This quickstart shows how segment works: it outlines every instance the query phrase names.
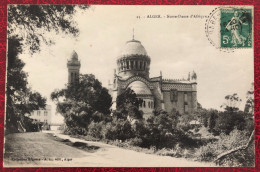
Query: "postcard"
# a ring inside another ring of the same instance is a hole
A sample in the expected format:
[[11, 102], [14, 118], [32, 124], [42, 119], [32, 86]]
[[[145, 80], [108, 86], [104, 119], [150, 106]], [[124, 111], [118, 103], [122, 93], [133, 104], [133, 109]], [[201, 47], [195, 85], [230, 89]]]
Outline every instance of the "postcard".
[[255, 167], [254, 127], [254, 6], [193, 6], [83, 5], [8, 5], [7, 24], [7, 68], [4, 155], [4, 167], [221, 167]]

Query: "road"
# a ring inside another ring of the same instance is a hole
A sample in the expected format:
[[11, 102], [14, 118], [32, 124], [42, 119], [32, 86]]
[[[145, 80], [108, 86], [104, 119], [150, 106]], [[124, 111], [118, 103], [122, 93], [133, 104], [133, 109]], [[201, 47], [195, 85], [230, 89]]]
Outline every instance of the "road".
[[[182, 158], [175, 158], [167, 156], [161, 156], [143, 153], [125, 149], [110, 145], [98, 142], [85, 141], [80, 139], [76, 139], [66, 135], [55, 133], [55, 135], [48, 133], [36, 132], [38, 133], [16, 133], [7, 135], [5, 139], [5, 143], [4, 166], [7, 167], [79, 167], [197, 167], [214, 166], [211, 164], [205, 164], [198, 162], [189, 161]], [[75, 142], [79, 142], [88, 146], [84, 149], [76, 148], [74, 144]], [[65, 139], [66, 142], [60, 142]], [[69, 143], [73, 144], [74, 146], [67, 144]]]

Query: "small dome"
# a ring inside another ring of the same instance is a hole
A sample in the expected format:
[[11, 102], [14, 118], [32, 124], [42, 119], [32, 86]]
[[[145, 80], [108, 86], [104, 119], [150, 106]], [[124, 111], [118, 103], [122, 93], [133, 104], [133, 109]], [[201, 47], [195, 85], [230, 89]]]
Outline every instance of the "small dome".
[[151, 91], [150, 90], [146, 84], [140, 81], [135, 81], [133, 82], [127, 87], [130, 88], [134, 91], [136, 95], [152, 95]]
[[124, 46], [122, 53], [121, 51], [121, 56], [136, 55], [146, 55], [147, 57], [147, 53], [145, 49], [141, 43], [142, 42], [133, 39], [133, 40], [126, 42], [125, 48]]
[[74, 61], [77, 61], [78, 59], [78, 55], [74, 49], [71, 55], [71, 58], [70, 59]]

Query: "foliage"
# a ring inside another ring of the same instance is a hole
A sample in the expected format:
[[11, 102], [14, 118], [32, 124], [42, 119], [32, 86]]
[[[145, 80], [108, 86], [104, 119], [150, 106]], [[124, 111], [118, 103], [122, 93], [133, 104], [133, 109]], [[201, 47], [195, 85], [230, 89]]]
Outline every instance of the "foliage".
[[89, 126], [88, 127], [88, 135], [92, 136], [92, 137], [100, 139], [104, 138], [104, 134], [102, 133], [103, 127], [105, 124], [104, 122], [94, 123], [96, 122], [91, 122]]
[[[206, 145], [199, 148], [196, 153], [198, 157], [199, 160], [204, 161], [213, 161], [217, 156], [218, 155], [222, 153], [237, 147], [240, 146], [245, 145], [248, 141], [249, 136], [250, 138], [250, 132], [248, 131], [242, 131], [235, 129], [229, 134], [223, 134], [225, 133], [220, 134], [220, 136], [219, 140], [215, 142], [209, 143]], [[252, 166], [254, 163], [254, 151], [251, 150], [254, 149], [254, 145], [252, 144], [249, 149], [248, 148], [245, 152], [241, 152], [234, 155], [231, 155], [232, 159], [230, 157], [226, 159], [225, 160], [221, 165], [236, 166]]]
[[240, 109], [238, 108], [242, 100], [238, 97], [237, 93], [232, 94], [234, 95], [229, 95], [225, 96], [226, 104], [225, 102], [222, 106], [221, 104], [221, 107], [224, 108], [225, 111], [234, 112], [238, 111]]
[[244, 111], [247, 113], [249, 113], [253, 115], [254, 115], [254, 83], [255, 82], [251, 83], [251, 87], [249, 91], [247, 93], [247, 99]]
[[69, 85], [65, 89], [57, 90], [51, 93], [51, 99], [56, 103], [57, 107], [57, 111], [61, 113], [64, 116], [67, 127], [67, 132], [68, 132], [86, 135], [87, 134], [88, 126], [92, 121], [96, 122], [105, 121], [109, 121], [110, 108], [112, 104], [112, 99], [108, 92], [106, 88], [102, 87], [102, 84], [92, 75], [85, 74], [79, 76], [79, 82]]
[[[12, 130], [14, 133], [17, 129], [17, 122], [24, 118], [24, 114], [45, 107], [46, 99], [42, 97], [39, 93], [31, 91], [31, 90], [28, 86], [27, 80], [28, 74], [23, 71], [24, 63], [18, 56], [28, 47], [31, 54], [40, 51], [41, 43], [43, 42], [48, 45], [54, 43], [52, 39], [46, 39], [46, 31], [49, 32], [53, 31], [59, 33], [71, 34], [76, 37], [79, 33], [79, 31], [72, 17], [75, 13], [77, 7], [72, 5], [8, 5], [8, 53], [7, 76], [7, 95], [6, 118], [6, 122], [7, 130]], [[85, 5], [83, 5], [78, 8], [85, 9], [89, 7]]]
[[115, 116], [119, 119], [127, 119], [127, 117], [129, 117], [133, 119], [141, 119], [143, 118], [143, 114], [140, 110], [139, 112], [139, 104], [142, 103], [142, 100], [139, 100], [134, 92], [134, 91], [129, 88], [127, 88], [127, 89], [117, 96], [116, 103], [117, 104], [116, 111], [113, 112], [113, 116]]
[[130, 122], [128, 120], [118, 119], [114, 119], [113, 121], [106, 124], [105, 129], [104, 135], [106, 139], [113, 140], [120, 140], [124, 141], [128, 139], [133, 138], [134, 136], [133, 130], [132, 130]]
[[46, 98], [44, 98], [37, 92], [32, 91], [28, 86], [27, 78], [28, 74], [23, 71], [25, 65], [23, 61], [18, 58], [18, 56], [22, 51], [22, 45], [20, 41], [17, 36], [9, 37], [8, 44], [8, 58], [7, 75], [6, 96], [7, 94], [6, 115], [6, 122], [7, 130], [12, 129], [12, 132], [16, 132], [17, 126], [17, 122], [22, 119], [26, 113], [29, 114], [34, 110], [38, 110], [40, 108], [45, 108], [46, 104]]
[[246, 126], [246, 117], [244, 112], [240, 111], [238, 112], [233, 113], [227, 112], [221, 112], [218, 114], [218, 118], [216, 122], [216, 127], [215, 125], [214, 129], [216, 133], [216, 134], [223, 133], [229, 134], [233, 129], [237, 128], [239, 130], [244, 130]]
[[218, 111], [214, 110], [210, 110], [212, 111], [209, 111], [210, 116], [209, 117], [208, 128], [209, 126], [209, 132], [213, 132], [216, 125], [216, 123], [218, 116]]
[[15, 33], [19, 38], [23, 38], [23, 43], [28, 46], [30, 52], [34, 53], [41, 50], [40, 49], [42, 42], [49, 45], [54, 43], [52, 39], [46, 38], [46, 31], [50, 32], [54, 31], [57, 34], [61, 33], [70, 34], [76, 37], [79, 33], [79, 31], [76, 24], [73, 19], [73, 15], [75, 14], [77, 10], [81, 9], [85, 10], [90, 6], [86, 5], [77, 5], [79, 6], [71, 5], [42, 5], [8, 5], [8, 35], [12, 37]]

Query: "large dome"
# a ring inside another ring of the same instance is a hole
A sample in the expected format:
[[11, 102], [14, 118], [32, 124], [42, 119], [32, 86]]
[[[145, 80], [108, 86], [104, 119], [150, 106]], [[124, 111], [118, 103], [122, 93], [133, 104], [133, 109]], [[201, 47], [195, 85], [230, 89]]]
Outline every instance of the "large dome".
[[141, 95], [152, 95], [151, 91], [150, 90], [146, 84], [140, 81], [135, 81], [133, 82], [127, 87], [130, 88], [136, 93], [134, 94]]
[[145, 49], [141, 43], [142, 42], [133, 39], [133, 40], [126, 42], [125, 46], [122, 51], [121, 54], [121, 56], [136, 55], [146, 55], [147, 57], [147, 53]]

